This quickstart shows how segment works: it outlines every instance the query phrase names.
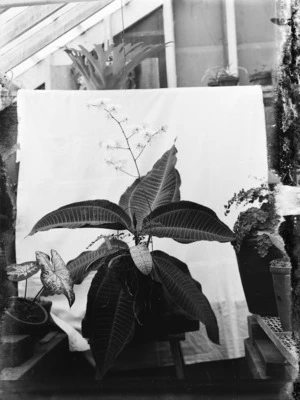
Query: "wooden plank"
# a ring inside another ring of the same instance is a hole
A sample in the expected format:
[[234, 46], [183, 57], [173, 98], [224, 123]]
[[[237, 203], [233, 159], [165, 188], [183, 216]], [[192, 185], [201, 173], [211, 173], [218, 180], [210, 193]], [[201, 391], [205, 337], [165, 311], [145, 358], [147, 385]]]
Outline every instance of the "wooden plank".
[[[265, 323], [265, 322], [261, 316], [257, 315], [255, 315], [255, 317], [258, 323], [267, 335], [286, 359], [293, 367], [297, 369], [299, 368], [298, 361], [299, 355], [297, 349], [297, 343], [295, 343], [294, 350], [289, 349], [285, 342], [287, 340], [288, 335], [284, 335], [284, 334], [280, 332], [279, 334], [273, 331], [269, 325]], [[292, 340], [291, 336], [288, 340]]]
[[13, 335], [9, 336], [2, 336], [0, 344], [0, 371], [4, 368], [17, 366], [24, 362], [33, 355], [33, 339], [28, 335]]
[[268, 339], [267, 340], [257, 339], [256, 341], [255, 339], [255, 344], [263, 359], [266, 365], [271, 364], [283, 364], [287, 363], [286, 359], [284, 357], [278, 350], [276, 346]]
[[7, 22], [0, 25], [0, 48], [6, 44], [12, 40], [18, 37], [27, 30], [32, 28], [59, 9], [63, 7], [63, 5], [60, 4], [56, 5], [30, 7], [25, 9], [15, 17], [11, 19]]
[[[77, 5], [70, 10], [59, 17], [43, 28], [38, 32], [12, 48], [0, 57], [0, 71], [8, 71], [40, 50], [73, 28], [79, 25], [83, 21], [91, 16], [98, 11], [102, 9], [105, 5], [109, 4], [113, 0], [102, 0], [97, 3], [89, 3]], [[12, 45], [15, 42], [11, 42]]]
[[254, 344], [260, 355], [262, 360], [265, 367], [266, 374], [272, 376], [276, 376], [281, 378], [285, 378], [285, 366], [289, 364], [284, 357], [270, 340], [268, 337], [267, 339], [261, 340], [259, 339], [254, 341]]
[[263, 339], [267, 337], [267, 336], [260, 326], [257, 321], [253, 316], [254, 315], [251, 315], [247, 317], [248, 329], [249, 336], [252, 342], [253, 343], [255, 339]]
[[267, 379], [269, 378], [266, 373], [264, 365], [259, 354], [257, 350], [251, 342], [249, 338], [244, 340], [246, 358], [249, 368], [254, 379]]
[[41, 343], [37, 344], [33, 357], [28, 360], [19, 366], [12, 368], [5, 368], [1, 371], [0, 376], [0, 380], [4, 381], [9, 380], [13, 380], [28, 379], [34, 377], [39, 376], [46, 373], [61, 359], [67, 356], [68, 352], [68, 344], [67, 335], [64, 333], [56, 333], [56, 335], [49, 341], [45, 343]]
[[98, 2], [102, 0], [1, 0], [0, 6], [0, 10], [1, 8], [12, 7], [26, 6], [41, 5], [51, 5], [61, 3], [67, 4], [65, 3], [80, 2]]

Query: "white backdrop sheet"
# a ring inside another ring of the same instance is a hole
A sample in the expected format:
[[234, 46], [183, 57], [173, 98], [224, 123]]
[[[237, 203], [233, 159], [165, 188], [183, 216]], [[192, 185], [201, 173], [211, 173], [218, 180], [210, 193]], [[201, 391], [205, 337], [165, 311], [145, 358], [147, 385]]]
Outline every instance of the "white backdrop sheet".
[[[98, 145], [100, 141], [119, 137], [120, 133], [113, 121], [106, 118], [103, 111], [86, 105], [98, 99], [107, 98], [121, 107], [120, 112], [129, 117], [128, 130], [132, 124], [156, 126], [168, 125], [167, 132], [154, 138], [152, 143], [139, 160], [142, 174], [146, 173], [158, 158], [176, 142], [178, 161], [177, 166], [182, 178], [181, 199], [197, 202], [213, 209], [221, 219], [232, 228], [238, 212], [224, 216], [224, 205], [233, 194], [241, 189], [257, 185], [257, 178], [267, 179], [267, 156], [265, 124], [262, 92], [259, 86], [243, 87], [190, 88], [114, 91], [32, 91], [22, 90], [18, 92], [19, 137], [20, 149], [20, 168], [18, 192], [16, 249], [18, 262], [34, 260], [36, 250], [50, 254], [50, 249], [56, 249], [66, 262], [80, 254], [101, 232], [96, 229], [73, 230], [59, 229], [40, 233], [26, 237], [37, 220], [47, 213], [59, 207], [72, 202], [91, 199], [107, 199], [117, 202], [124, 191], [134, 179], [108, 166], [105, 162], [106, 151]], [[155, 239], [154, 248], [163, 250], [187, 263], [194, 278], [199, 281], [215, 312], [219, 324], [221, 345], [214, 345], [208, 340], [203, 326], [197, 333], [189, 333], [183, 345], [185, 361], [189, 363], [244, 356], [243, 340], [247, 337], [247, 318], [248, 312], [240, 280], [235, 254], [231, 245], [214, 242], [200, 242], [184, 245], [168, 239]], [[53, 296], [53, 314], [69, 326], [70, 348], [74, 350], [84, 350], [88, 348], [87, 342], [74, 332], [79, 331], [85, 310], [87, 293], [92, 276], [88, 276], [82, 285], [76, 287], [76, 300], [70, 311], [65, 296]], [[153, 361], [158, 365], [165, 365], [171, 362], [168, 344], [158, 343]], [[40, 286], [39, 275], [30, 279], [29, 294], [35, 294]]]

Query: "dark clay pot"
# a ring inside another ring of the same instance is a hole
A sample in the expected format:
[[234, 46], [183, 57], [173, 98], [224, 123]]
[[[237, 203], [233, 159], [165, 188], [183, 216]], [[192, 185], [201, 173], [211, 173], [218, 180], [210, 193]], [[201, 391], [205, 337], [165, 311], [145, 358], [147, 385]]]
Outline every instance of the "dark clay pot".
[[249, 80], [252, 85], [258, 85], [265, 86], [272, 85], [272, 75], [271, 71], [261, 71], [252, 74], [249, 76]]
[[218, 79], [218, 86], [234, 86], [238, 85], [239, 79], [238, 77], [232, 76], [220, 77]]
[[256, 237], [248, 237], [243, 240], [239, 252], [236, 251], [237, 260], [241, 279], [249, 311], [254, 314], [258, 314], [262, 316], [278, 316], [275, 292], [274, 291], [272, 275], [270, 271], [270, 263], [271, 261], [282, 257], [280, 250], [274, 246], [271, 246], [266, 256], [262, 257], [256, 248]]
[[3, 315], [1, 326], [1, 331], [2, 335], [25, 335], [27, 334], [35, 336], [43, 335], [47, 330], [51, 303], [48, 311], [38, 302], [32, 303], [32, 301], [28, 299], [16, 297], [12, 297], [8, 306]]

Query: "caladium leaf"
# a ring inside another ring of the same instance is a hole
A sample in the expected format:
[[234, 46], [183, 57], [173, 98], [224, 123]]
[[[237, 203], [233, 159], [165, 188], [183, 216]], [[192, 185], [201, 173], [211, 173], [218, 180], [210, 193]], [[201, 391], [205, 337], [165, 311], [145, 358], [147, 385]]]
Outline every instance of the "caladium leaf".
[[36, 253], [36, 259], [41, 269], [41, 280], [43, 284], [45, 289], [44, 294], [47, 293], [47, 295], [63, 294], [67, 297], [70, 307], [71, 307], [75, 300], [75, 295], [73, 291], [73, 286], [69, 271], [66, 267], [64, 262], [60, 256], [55, 250], [51, 250], [51, 261], [48, 256], [48, 255], [42, 252], [38, 251]]
[[139, 180], [136, 180], [131, 187], [130, 186], [121, 197], [119, 204], [127, 211], [133, 221], [136, 220], [137, 226], [136, 225], [137, 232], [141, 230], [143, 220], [150, 212], [163, 205], [168, 204], [173, 201], [174, 198], [180, 197], [179, 191], [180, 179], [178, 171], [175, 170], [175, 165], [177, 160], [176, 156], [177, 150], [175, 146], [172, 146], [172, 148], [163, 154], [163, 155], [154, 165], [151, 171]]
[[155, 272], [161, 282], [171, 298], [177, 303], [179, 307], [192, 317], [197, 319], [205, 324], [208, 336], [213, 342], [219, 344], [219, 334], [217, 322], [215, 315], [207, 299], [201, 290], [201, 286], [197, 286], [192, 278], [182, 270], [181, 261], [161, 251], [154, 251], [151, 253], [153, 259]]
[[40, 270], [40, 265], [35, 261], [28, 261], [30, 262], [26, 262], [19, 264], [12, 264], [8, 266], [7, 265], [6, 272], [7, 270], [8, 279], [12, 281], [21, 281], [29, 278], [35, 274]]
[[172, 238], [181, 243], [189, 243], [202, 240], [224, 242], [230, 242], [235, 239], [235, 235], [217, 216], [211, 209], [193, 202], [185, 201], [178, 202], [169, 204], [159, 207], [151, 213], [144, 219], [143, 224], [142, 233], [159, 237]]
[[86, 201], [74, 203], [64, 206], [42, 217], [34, 226], [29, 234], [32, 235], [37, 232], [49, 230], [55, 228], [67, 228], [72, 229], [88, 227], [89, 228], [103, 228], [117, 230], [131, 229], [131, 220], [125, 211], [118, 205], [107, 200], [92, 200], [90, 201]]
[[148, 247], [144, 244], [141, 243], [137, 245], [129, 248], [130, 252], [130, 253], [133, 260], [135, 264], [139, 271], [145, 275], [149, 275], [151, 272], [153, 267], [153, 263], [152, 258]]
[[80, 284], [91, 271], [98, 269], [103, 262], [105, 258], [112, 255], [117, 253], [121, 250], [125, 250], [128, 249], [128, 245], [124, 241], [113, 238], [106, 242], [102, 243], [97, 250], [91, 251], [86, 251], [82, 253], [77, 257], [67, 263], [67, 267], [70, 272], [71, 278], [74, 284]]
[[124, 286], [122, 282], [118, 277], [113, 268], [109, 269], [104, 267], [98, 271], [93, 280], [88, 295], [87, 311], [83, 323], [83, 333], [89, 336], [89, 341], [94, 358], [96, 362], [100, 379], [113, 364], [119, 354], [132, 337], [134, 330], [135, 322], [135, 318], [133, 309], [134, 305], [134, 298]]

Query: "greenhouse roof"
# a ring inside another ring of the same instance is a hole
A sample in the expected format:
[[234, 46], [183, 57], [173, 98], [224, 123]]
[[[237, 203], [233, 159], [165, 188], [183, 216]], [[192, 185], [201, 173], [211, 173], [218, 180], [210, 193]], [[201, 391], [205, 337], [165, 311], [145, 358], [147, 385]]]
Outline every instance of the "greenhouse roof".
[[106, 17], [130, 2], [132, 0], [64, 0], [63, 3], [58, 0], [1, 0], [0, 5], [0, 72], [5, 73], [12, 71], [14, 76], [17, 76], [25, 70], [36, 64], [43, 59], [56, 50], [65, 46], [71, 41], [102, 20]]

